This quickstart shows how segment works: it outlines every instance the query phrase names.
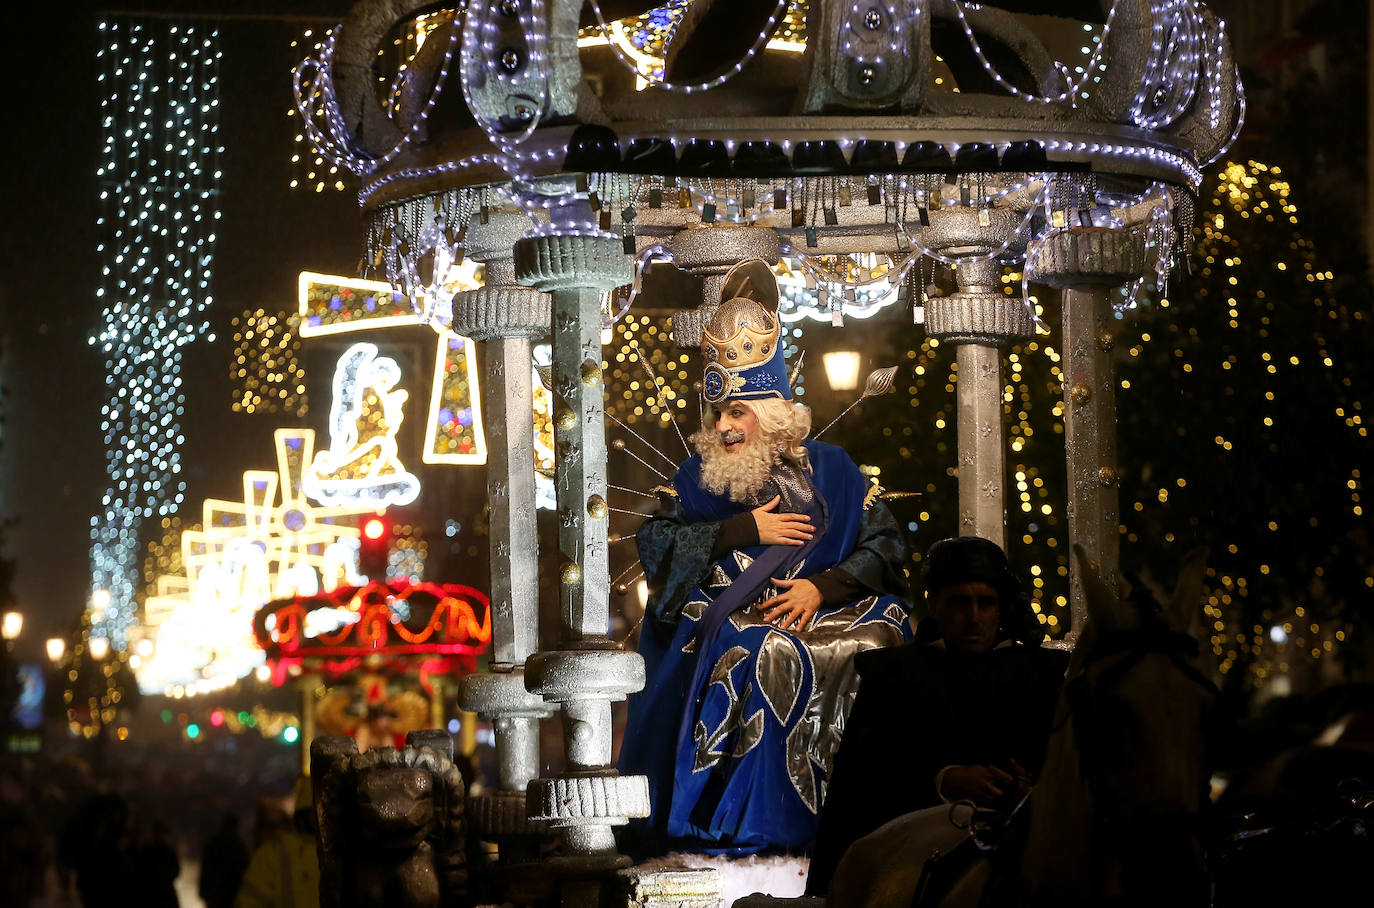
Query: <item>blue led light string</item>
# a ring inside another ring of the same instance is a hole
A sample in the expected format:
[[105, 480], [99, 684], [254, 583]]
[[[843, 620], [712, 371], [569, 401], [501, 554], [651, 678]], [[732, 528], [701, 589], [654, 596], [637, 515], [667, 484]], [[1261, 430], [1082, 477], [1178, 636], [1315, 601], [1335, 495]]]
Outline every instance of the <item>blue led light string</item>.
[[210, 286], [213, 267], [220, 153], [218, 84], [220, 55], [217, 29], [176, 23], [124, 19], [99, 22], [102, 148], [98, 168], [101, 208], [98, 220], [102, 278], [96, 293], [103, 309], [100, 331], [88, 340], [105, 356], [106, 396], [100, 418], [109, 480], [98, 515], [91, 517], [92, 633], [123, 649], [135, 617], [135, 594], [139, 564], [139, 536], [143, 520], [173, 514], [184, 499], [180, 454], [185, 397], [182, 385], [182, 347], [209, 335]]

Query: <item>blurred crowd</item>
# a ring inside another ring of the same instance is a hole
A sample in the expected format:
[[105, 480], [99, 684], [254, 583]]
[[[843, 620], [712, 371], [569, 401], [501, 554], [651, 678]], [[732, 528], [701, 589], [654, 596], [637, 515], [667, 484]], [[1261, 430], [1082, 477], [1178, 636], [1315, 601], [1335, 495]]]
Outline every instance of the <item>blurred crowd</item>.
[[108, 908], [114, 906], [245, 908], [292, 905], [303, 908], [318, 904], [318, 870], [309, 780], [271, 779], [251, 771], [223, 774], [157, 761], [145, 771], [126, 766], [117, 774], [98, 775], [81, 759], [69, 758], [51, 762], [37, 756], [8, 761], [0, 779], [0, 904], [17, 908]]

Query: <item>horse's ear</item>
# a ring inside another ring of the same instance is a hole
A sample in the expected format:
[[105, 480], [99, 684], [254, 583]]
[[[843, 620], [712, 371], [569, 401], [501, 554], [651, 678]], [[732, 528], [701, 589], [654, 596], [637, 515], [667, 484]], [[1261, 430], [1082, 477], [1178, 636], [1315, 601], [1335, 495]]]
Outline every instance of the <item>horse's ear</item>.
[[1196, 637], [1199, 627], [1201, 610], [1199, 606], [1209, 550], [1207, 546], [1199, 546], [1186, 554], [1181, 564], [1175, 589], [1168, 605], [1167, 617], [1171, 628]]
[[1072, 547], [1075, 557], [1076, 567], [1084, 592], [1084, 597], [1089, 619], [1100, 631], [1115, 629], [1119, 623], [1120, 602], [1103, 581], [1099, 572], [1098, 565], [1092, 562], [1082, 546], [1076, 543]]

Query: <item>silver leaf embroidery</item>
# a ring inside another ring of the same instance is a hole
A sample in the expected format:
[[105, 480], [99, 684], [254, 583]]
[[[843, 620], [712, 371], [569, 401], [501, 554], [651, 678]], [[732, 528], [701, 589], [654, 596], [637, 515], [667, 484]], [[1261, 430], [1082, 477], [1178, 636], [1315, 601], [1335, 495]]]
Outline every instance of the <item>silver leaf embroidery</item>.
[[750, 653], [745, 647], [735, 646], [728, 650], [713, 666], [707, 685], [707, 692], [713, 686], [719, 684], [725, 691], [730, 704], [718, 728], [708, 733], [704, 722], [699, 720], [694, 727], [694, 738], [697, 745], [694, 758], [693, 773], [700, 772], [716, 764], [724, 754], [719, 748], [732, 729], [738, 724], [742, 708], [742, 699], [735, 689], [731, 673]]
[[786, 726], [796, 706], [801, 690], [803, 675], [802, 662], [795, 646], [789, 637], [778, 631], [769, 631], [762, 644], [755, 667], [755, 679], [766, 703], [779, 723]]
[[787, 737], [786, 748], [787, 769], [790, 780], [805, 805], [813, 814], [818, 812], [818, 788], [808, 752], [807, 742], [811, 735], [806, 721], [801, 721]]
[[754, 749], [762, 740], [765, 724], [764, 710], [759, 709], [742, 725], [740, 736], [731, 754], [733, 758], [739, 758], [744, 756]]

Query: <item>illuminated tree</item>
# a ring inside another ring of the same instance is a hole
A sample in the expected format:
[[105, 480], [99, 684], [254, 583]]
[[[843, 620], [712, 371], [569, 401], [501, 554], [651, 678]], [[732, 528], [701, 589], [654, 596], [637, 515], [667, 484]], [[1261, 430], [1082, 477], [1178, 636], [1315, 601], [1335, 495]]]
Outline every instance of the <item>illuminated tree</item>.
[[204, 337], [214, 340], [207, 321], [219, 209], [219, 52], [217, 30], [195, 25], [110, 20], [100, 22], [102, 151], [96, 174], [100, 181], [99, 252], [103, 277], [96, 293], [102, 309], [99, 329], [89, 340], [103, 356], [108, 384], [100, 418], [108, 485], [90, 525], [92, 590], [109, 598], [96, 620], [96, 632], [123, 650], [128, 628], [133, 624], [142, 522], [175, 513], [186, 497], [181, 470], [184, 347]]
[[1363, 400], [1370, 386], [1371, 325], [1367, 288], [1362, 280], [1341, 282], [1302, 231], [1298, 211], [1282, 169], [1254, 161], [1225, 164], [1202, 188], [1192, 278], [1178, 281], [1177, 293], [1144, 307], [1122, 338], [1120, 437], [1127, 546], [1155, 551], [1163, 572], [1195, 543], [1211, 545], [1206, 609], [1222, 671], [1245, 668], [1244, 681], [1256, 682], [1340, 650], [1360, 618], [1355, 605], [1370, 600], [1374, 577], [1368, 519], [1361, 497], [1365, 471], [1373, 460]]

